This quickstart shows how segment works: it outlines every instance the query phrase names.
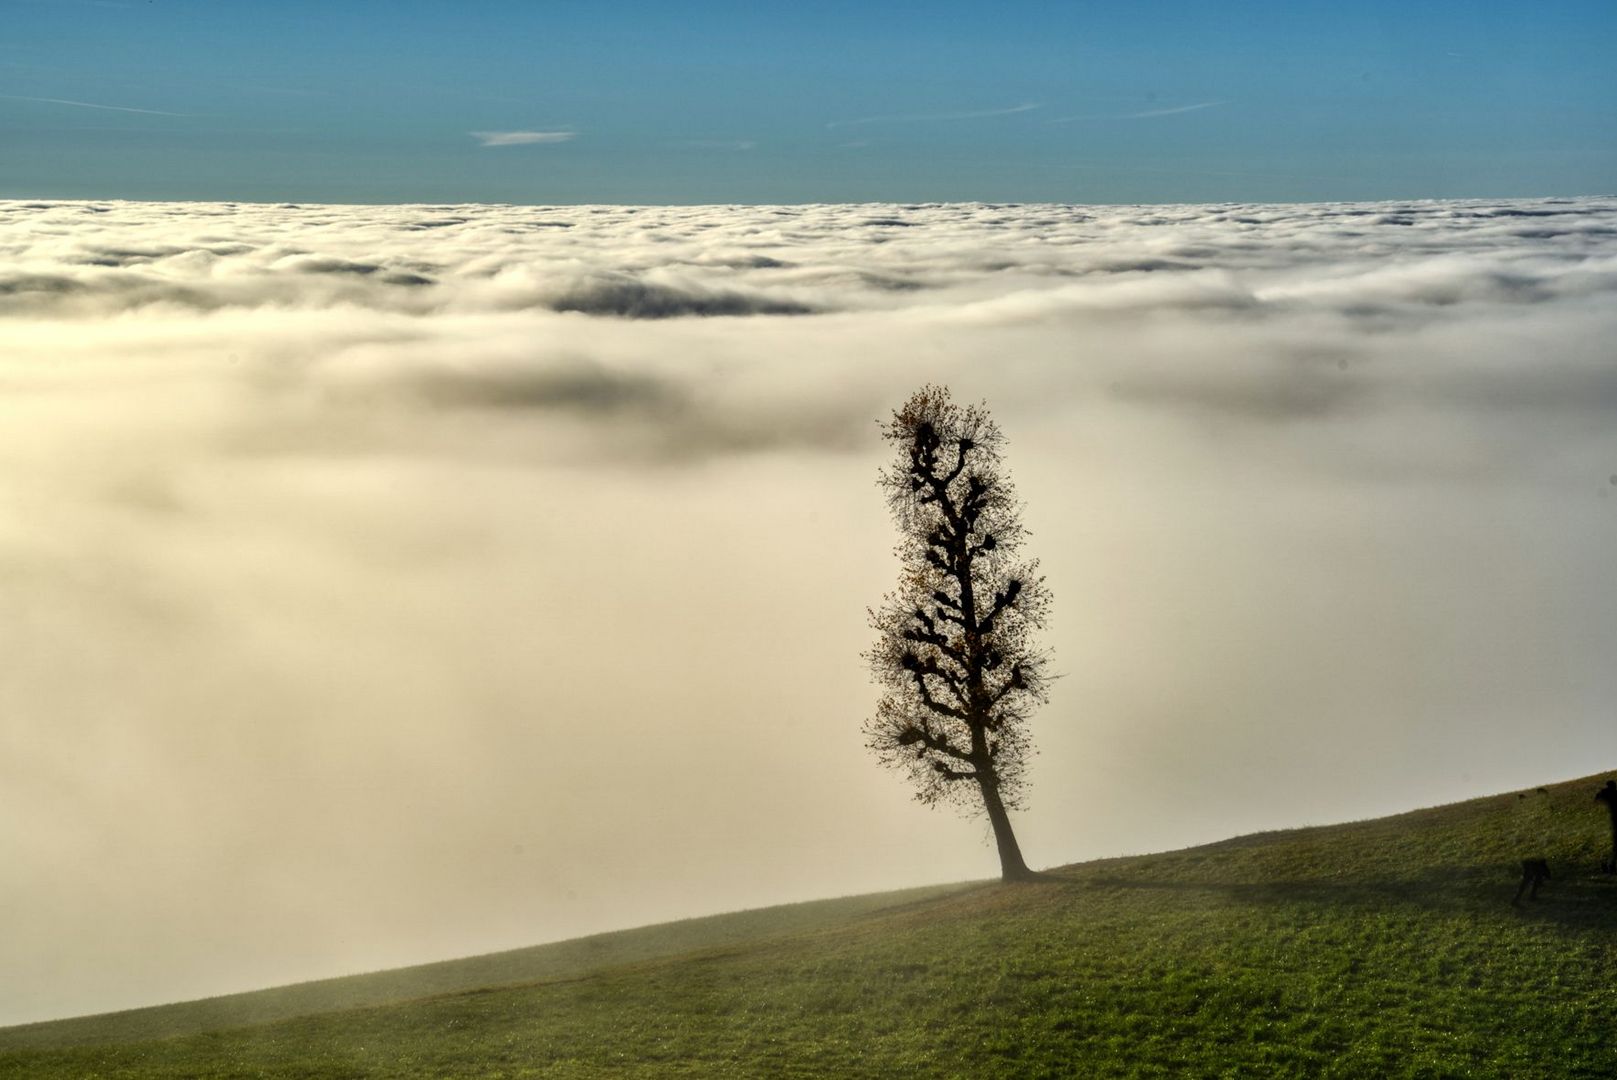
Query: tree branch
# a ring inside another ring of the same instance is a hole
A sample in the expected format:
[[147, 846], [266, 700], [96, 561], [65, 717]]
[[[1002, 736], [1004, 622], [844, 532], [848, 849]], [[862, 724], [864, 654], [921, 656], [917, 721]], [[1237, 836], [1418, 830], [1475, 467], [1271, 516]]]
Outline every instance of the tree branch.
[[965, 720], [965, 710], [938, 701], [933, 695], [925, 680], [926, 675], [933, 675], [942, 679], [953, 695], [964, 705], [965, 699], [955, 677], [943, 669], [934, 661], [921, 659], [912, 653], [906, 653], [900, 665], [910, 672], [918, 693], [924, 705], [936, 713], [955, 719]]
[[1023, 665], [1019, 662], [1012, 665], [1009, 677], [1003, 685], [989, 695], [989, 705], [997, 704], [1013, 691], [1027, 688]]
[[970, 762], [970, 755], [957, 749], [944, 736], [936, 735], [920, 727], [910, 726], [898, 736], [897, 743], [901, 746], [908, 746], [918, 742], [927, 748], [944, 754], [957, 760]]
[[995, 594], [993, 604], [990, 611], [977, 626], [980, 633], [985, 633], [989, 631], [997, 617], [1005, 610], [1015, 604], [1023, 588], [1021, 580], [1012, 579], [1008, 584], [1006, 589]]
[[969, 532], [970, 527], [975, 524], [983, 508], [983, 498], [989, 487], [979, 476], [973, 474], [968, 477], [968, 489], [959, 508], [959, 517], [966, 525], [965, 531]]
[[936, 460], [935, 451], [923, 457], [921, 450], [921, 436], [918, 432], [916, 445], [912, 447], [910, 472], [912, 480], [918, 482], [917, 490], [923, 485], [930, 489], [929, 493], [917, 495], [917, 501], [923, 504], [938, 503], [952, 532], [951, 542], [966, 532], [960, 515], [948, 493], [948, 488], [964, 464], [966, 450], [962, 447], [956, 469], [945, 478], [938, 475], [935, 470]]
[[957, 460], [953, 468], [943, 482], [945, 486], [953, 482], [963, 470], [966, 463], [967, 454], [974, 448], [975, 444], [971, 439], [962, 437], [958, 442]]
[[934, 646], [950, 659], [964, 668], [967, 662], [964, 651], [951, 643], [941, 634], [932, 629], [918, 630], [912, 628], [904, 631], [903, 636], [905, 640]]
[[963, 650], [949, 641], [938, 629], [936, 617], [941, 617], [964, 628], [964, 619], [950, 614], [946, 611], [940, 610], [930, 615], [922, 608], [918, 606], [913, 610], [914, 617], [922, 624], [924, 631], [907, 630], [904, 635], [906, 639], [922, 641], [936, 646], [953, 660], [963, 665], [967, 661]]

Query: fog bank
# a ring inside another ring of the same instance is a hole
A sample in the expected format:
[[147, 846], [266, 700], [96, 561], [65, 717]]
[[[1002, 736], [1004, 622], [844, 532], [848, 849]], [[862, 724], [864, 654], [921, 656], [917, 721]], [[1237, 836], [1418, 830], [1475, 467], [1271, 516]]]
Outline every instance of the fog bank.
[[1055, 599], [1050, 645], [1062, 676], [1039, 720], [1022, 845], [1035, 865], [1182, 845], [1257, 829], [1366, 816], [1617, 767], [1617, 423], [1617, 199], [1258, 206], [373, 207], [0, 202], [0, 649], [0, 1024], [128, 1006], [509, 947], [686, 915], [994, 873], [985, 825], [921, 808], [861, 747], [860, 723], [877, 698], [862, 666], [866, 609], [895, 578], [875, 421], [922, 381], [943, 382], [994, 410]]

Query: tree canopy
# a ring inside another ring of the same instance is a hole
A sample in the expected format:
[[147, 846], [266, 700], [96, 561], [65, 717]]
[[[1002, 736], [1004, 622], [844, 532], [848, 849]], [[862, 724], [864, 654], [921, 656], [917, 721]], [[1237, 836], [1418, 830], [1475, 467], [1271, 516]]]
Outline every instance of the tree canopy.
[[869, 616], [878, 638], [866, 658], [884, 693], [866, 727], [869, 745], [882, 762], [907, 774], [924, 804], [948, 803], [986, 814], [992, 824], [1005, 879], [1030, 877], [1006, 812], [1021, 805], [1031, 744], [1026, 728], [1036, 708], [1047, 700], [1048, 657], [1034, 639], [1046, 620], [1050, 599], [1036, 561], [1019, 555], [1026, 536], [1015, 491], [1002, 463], [1003, 436], [983, 405], [955, 405], [946, 388], [928, 385], [913, 394], [882, 429], [897, 455], [878, 477], [901, 537], [895, 549], [902, 566], [898, 585]]

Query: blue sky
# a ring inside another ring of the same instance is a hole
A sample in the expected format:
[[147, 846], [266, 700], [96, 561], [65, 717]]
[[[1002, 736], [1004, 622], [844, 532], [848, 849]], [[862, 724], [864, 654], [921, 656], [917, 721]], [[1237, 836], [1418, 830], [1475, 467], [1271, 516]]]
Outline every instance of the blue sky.
[[924, 4], [279, 2], [162, 0], [0, 0], [0, 196], [275, 200], [703, 203], [950, 200], [1114, 202], [1353, 199], [1610, 193], [1617, 183], [1617, 4], [1377, 3]]

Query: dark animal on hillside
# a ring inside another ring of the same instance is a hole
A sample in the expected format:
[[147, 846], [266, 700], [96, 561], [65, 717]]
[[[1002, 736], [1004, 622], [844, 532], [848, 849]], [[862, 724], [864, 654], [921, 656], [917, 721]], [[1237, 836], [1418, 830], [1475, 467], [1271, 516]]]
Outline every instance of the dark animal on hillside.
[[1608, 873], [1617, 873], [1617, 781], [1607, 779], [1605, 784], [1594, 796], [1595, 800], [1605, 804], [1610, 815], [1612, 831], [1612, 855], [1610, 859], [1602, 862], [1602, 871]]
[[1529, 899], [1536, 899], [1538, 890], [1541, 883], [1552, 878], [1546, 859], [1537, 858], [1522, 860], [1522, 878], [1512, 902], [1513, 905], [1520, 904], [1523, 892], [1527, 892]]

